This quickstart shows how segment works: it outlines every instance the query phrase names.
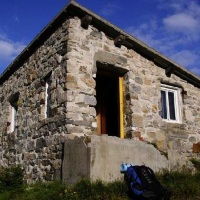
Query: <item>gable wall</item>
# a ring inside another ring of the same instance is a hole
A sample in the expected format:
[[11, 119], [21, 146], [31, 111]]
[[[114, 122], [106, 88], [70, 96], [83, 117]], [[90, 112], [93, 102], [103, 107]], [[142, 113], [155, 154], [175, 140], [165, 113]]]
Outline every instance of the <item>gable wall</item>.
[[[0, 156], [0, 161], [2, 166], [7, 166], [14, 163], [21, 164], [25, 169], [25, 180], [50, 180], [54, 177], [60, 178], [61, 161], [63, 148], [62, 143], [64, 136], [67, 132], [65, 127], [66, 123], [65, 116], [65, 102], [67, 97], [66, 84], [66, 59], [65, 55], [66, 51], [66, 42], [68, 38], [68, 33], [67, 28], [69, 24], [67, 21], [59, 28], [43, 43], [35, 51], [14, 74], [0, 86], [0, 92], [1, 96], [0, 100], [0, 136], [1, 142], [0, 147], [1, 151]], [[18, 102], [17, 121], [17, 126], [14, 132], [9, 133], [10, 109], [9, 97], [17, 92], [20, 93]], [[45, 90], [44, 80], [46, 75], [50, 74], [51, 80], [51, 99], [50, 101], [52, 117], [45, 119], [44, 114]]]

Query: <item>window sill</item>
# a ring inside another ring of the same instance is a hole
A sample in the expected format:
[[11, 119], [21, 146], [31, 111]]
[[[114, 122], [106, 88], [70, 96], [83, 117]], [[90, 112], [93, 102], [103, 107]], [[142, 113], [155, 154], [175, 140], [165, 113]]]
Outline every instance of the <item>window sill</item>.
[[182, 124], [182, 121], [170, 120], [162, 119], [163, 122], [174, 124]]
[[172, 129], [175, 130], [173, 129], [178, 129], [185, 130], [187, 128], [187, 124], [186, 124], [183, 122], [179, 122], [175, 121], [177, 122], [165, 121], [163, 119], [160, 125], [160, 128], [163, 129], [170, 129], [168, 130]]

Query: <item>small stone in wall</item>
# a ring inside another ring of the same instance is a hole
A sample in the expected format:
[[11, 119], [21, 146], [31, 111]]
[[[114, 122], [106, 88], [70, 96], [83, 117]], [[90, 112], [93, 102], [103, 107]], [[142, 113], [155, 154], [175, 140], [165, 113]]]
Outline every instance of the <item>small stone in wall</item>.
[[141, 132], [139, 131], [135, 131], [132, 133], [132, 137], [139, 137], [137, 138], [141, 137]]
[[132, 121], [133, 124], [137, 127], [143, 127], [143, 116], [135, 114], [133, 114]]
[[44, 138], [39, 138], [41, 139], [37, 139], [36, 144], [36, 149], [39, 150], [41, 148], [46, 147], [46, 142]]
[[136, 77], [135, 80], [136, 83], [143, 84], [143, 82], [142, 78], [138, 77]]
[[152, 105], [152, 112], [156, 113], [158, 109], [157, 106], [158, 105]]

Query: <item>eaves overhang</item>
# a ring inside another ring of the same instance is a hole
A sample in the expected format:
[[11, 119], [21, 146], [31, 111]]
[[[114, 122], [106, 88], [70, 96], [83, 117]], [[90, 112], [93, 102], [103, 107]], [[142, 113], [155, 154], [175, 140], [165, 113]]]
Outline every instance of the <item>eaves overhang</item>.
[[192, 73], [188, 70], [163, 55], [154, 49], [150, 47], [141, 41], [132, 36], [106, 20], [102, 19], [102, 18], [91, 11], [80, 5], [74, 1], [70, 1], [52, 21], [48, 24], [18, 56], [8, 67], [2, 74], [0, 77], [0, 85], [14, 73], [27, 59], [36, 49], [40, 45], [44, 42], [47, 37], [55, 31], [57, 27], [58, 27], [68, 18], [75, 16], [79, 17], [81, 19], [87, 15], [91, 16], [92, 20], [90, 24], [97, 28], [100, 31], [104, 32], [108, 36], [114, 39], [121, 35], [124, 36], [123, 45], [130, 49], [134, 50], [143, 56], [152, 61], [160, 67], [167, 71], [170, 67], [171, 73], [176, 75], [197, 87], [200, 88], [200, 78]]

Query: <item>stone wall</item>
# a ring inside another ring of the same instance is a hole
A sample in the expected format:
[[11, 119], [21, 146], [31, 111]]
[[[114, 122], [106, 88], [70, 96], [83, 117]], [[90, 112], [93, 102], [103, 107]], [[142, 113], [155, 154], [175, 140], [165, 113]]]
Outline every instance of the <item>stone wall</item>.
[[[125, 125], [126, 135], [135, 139], [141, 139], [153, 143], [162, 151], [168, 152], [174, 151], [178, 153], [184, 158], [192, 155], [193, 144], [199, 142], [200, 138], [200, 89], [192, 85], [186, 81], [173, 74], [169, 77], [166, 77], [165, 70], [156, 65], [155, 63], [145, 58], [132, 49], [128, 49], [123, 45], [119, 48], [114, 45], [114, 40], [92, 26], [85, 30], [78, 31], [81, 25], [79, 19], [72, 19], [73, 28], [70, 32], [71, 39], [74, 41], [70, 43], [70, 50], [67, 55], [70, 55], [70, 61], [67, 66], [71, 69], [67, 72], [76, 80], [76, 91], [79, 91], [79, 95], [81, 94], [90, 99], [90, 101], [80, 102], [73, 101], [71, 105], [72, 107], [83, 106], [84, 108], [88, 106], [92, 109], [95, 104], [95, 86], [94, 79], [97, 68], [97, 63], [102, 63], [106, 66], [111, 67], [115, 70], [127, 70], [127, 72], [124, 76], [124, 98], [125, 106], [124, 110], [125, 116]], [[162, 120], [160, 116], [160, 86], [162, 82], [178, 85], [183, 89], [184, 93], [182, 93], [182, 123], [170, 123]], [[94, 109], [91, 115], [88, 109], [88, 113], [82, 113], [85, 119], [92, 122], [92, 127], [96, 128], [95, 111]], [[84, 73], [82, 73], [82, 69], [84, 69]]]
[[[68, 58], [66, 57], [68, 34], [67, 28], [69, 27], [69, 22], [66, 21], [39, 46], [31, 56], [26, 59], [22, 66], [9, 77], [0, 87], [0, 137], [1, 141], [0, 148], [0, 155], [1, 165], [7, 166], [14, 163], [21, 164], [25, 169], [25, 180], [52, 180], [53, 177], [59, 177], [60, 175], [61, 164], [63, 148], [62, 141], [67, 132], [66, 105], [68, 100], [66, 99], [71, 97], [66, 88], [66, 83], [68, 78], [66, 75], [66, 63]], [[19, 97], [17, 102], [18, 106], [17, 117], [17, 123], [14, 132], [10, 132], [10, 106], [9, 99], [14, 93], [19, 93]], [[51, 82], [51, 98], [50, 102], [51, 112], [51, 117], [45, 119], [44, 113], [45, 91], [45, 86], [44, 81], [46, 76], [50, 76]]]
[[[170, 78], [165, 76], [165, 71], [154, 63], [143, 57], [135, 51], [124, 46], [116, 47], [112, 38], [107, 36], [102, 32], [90, 25], [88, 29], [81, 28], [80, 18], [74, 17], [65, 22], [50, 35], [45, 40], [24, 62], [19, 69], [12, 74], [0, 87], [0, 137], [1, 141], [0, 148], [0, 155], [1, 165], [9, 165], [14, 163], [23, 165], [26, 173], [25, 179], [29, 182], [32, 180], [50, 180], [61, 177], [61, 165], [63, 158], [63, 140], [71, 134], [76, 135], [91, 135], [96, 134], [97, 123], [96, 120], [96, 92], [95, 88], [96, 84], [95, 79], [97, 68], [97, 63], [101, 63], [116, 70], [125, 70], [124, 81], [124, 105], [125, 130], [127, 137], [135, 139], [140, 139], [156, 144], [161, 151], [166, 151], [171, 150], [176, 151], [184, 157], [192, 155], [192, 144], [200, 141], [200, 89], [195, 87], [173, 74]], [[183, 123], [177, 124], [164, 122], [159, 115], [160, 109], [160, 84], [162, 80], [174, 84], [178, 83], [184, 89], [182, 115], [183, 113]], [[14, 132], [9, 133], [10, 119], [10, 107], [9, 98], [15, 93], [19, 93], [17, 118], [17, 125]], [[47, 76], [50, 76], [51, 82], [51, 117], [45, 119], [44, 112], [45, 89], [44, 81]]]

